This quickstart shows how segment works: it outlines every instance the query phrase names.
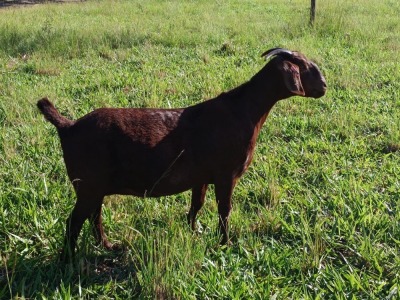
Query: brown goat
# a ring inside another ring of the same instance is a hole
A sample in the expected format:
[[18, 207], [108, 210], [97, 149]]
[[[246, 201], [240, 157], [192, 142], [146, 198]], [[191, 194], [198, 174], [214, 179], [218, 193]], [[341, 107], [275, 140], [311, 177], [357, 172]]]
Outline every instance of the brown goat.
[[317, 98], [323, 96], [326, 91], [326, 81], [317, 66], [300, 53], [274, 47], [263, 54], [267, 59], [273, 57], [258, 73], [247, 82], [210, 100], [186, 108], [167, 109], [103, 108], [94, 111], [75, 121], [68, 120], [59, 113], [48, 99], [44, 98], [37, 102], [37, 106], [43, 114], [58, 130], [68, 175], [74, 187], [77, 197], [75, 206], [67, 221], [64, 249], [74, 253], [77, 239], [85, 220], [89, 219], [93, 225], [94, 234], [97, 242], [110, 250], [113, 247], [104, 234], [101, 214], [104, 196], [114, 194], [133, 195], [143, 197], [156, 197], [175, 194], [192, 189], [191, 207], [187, 217], [189, 223], [194, 230], [196, 215], [203, 205], [208, 184], [214, 184], [219, 216], [219, 227], [223, 243], [228, 242], [228, 219], [231, 209], [231, 198], [234, 186], [251, 162], [258, 134], [270, 110], [277, 101], [296, 95]]

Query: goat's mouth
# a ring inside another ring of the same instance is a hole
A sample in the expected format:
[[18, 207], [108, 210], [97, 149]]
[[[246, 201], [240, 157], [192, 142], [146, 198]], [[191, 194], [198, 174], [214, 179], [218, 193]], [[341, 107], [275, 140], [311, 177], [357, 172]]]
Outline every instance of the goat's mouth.
[[309, 96], [313, 98], [319, 98], [325, 95], [327, 90], [327, 86], [325, 82], [322, 82], [321, 86], [312, 88], [310, 92], [309, 91]]
[[319, 98], [325, 95], [326, 93], [326, 88], [322, 89], [324, 90], [312, 90], [310, 94], [310, 97], [315, 98]]

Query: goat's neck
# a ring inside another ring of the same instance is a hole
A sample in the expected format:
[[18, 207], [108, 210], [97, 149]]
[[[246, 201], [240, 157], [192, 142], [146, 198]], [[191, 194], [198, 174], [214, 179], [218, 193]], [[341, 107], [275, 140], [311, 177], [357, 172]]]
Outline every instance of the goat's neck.
[[264, 68], [246, 83], [242, 86], [243, 90], [242, 96], [240, 100], [243, 107], [245, 108], [252, 123], [256, 128], [257, 133], [261, 128], [273, 106], [280, 100], [289, 97], [279, 75], [272, 71]]

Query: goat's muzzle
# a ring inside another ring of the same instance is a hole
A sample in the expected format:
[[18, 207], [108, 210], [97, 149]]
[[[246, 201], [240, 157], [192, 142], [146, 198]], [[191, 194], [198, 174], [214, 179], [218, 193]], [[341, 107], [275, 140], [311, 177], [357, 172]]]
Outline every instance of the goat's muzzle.
[[325, 79], [326, 78], [321, 78], [321, 82], [319, 86], [316, 86], [310, 91], [310, 95], [309, 96], [313, 98], [319, 98], [325, 95], [326, 94], [327, 86]]

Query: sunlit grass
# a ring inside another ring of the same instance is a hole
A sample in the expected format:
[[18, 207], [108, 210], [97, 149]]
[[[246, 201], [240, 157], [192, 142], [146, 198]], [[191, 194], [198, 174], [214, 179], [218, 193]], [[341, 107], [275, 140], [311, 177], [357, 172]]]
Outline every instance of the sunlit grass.
[[[400, 77], [399, 2], [368, 0], [361, 4], [344, 0], [318, 1], [316, 22], [313, 28], [308, 26], [309, 1], [146, 1], [89, 1], [59, 5], [48, 4], [0, 10], [0, 298], [106, 298], [257, 299], [276, 298], [345, 299], [350, 298], [395, 299], [399, 297], [400, 241]], [[316, 61], [326, 75], [329, 90], [326, 96], [318, 100], [295, 98], [278, 103], [271, 113], [260, 135], [253, 163], [235, 189], [231, 219], [232, 247], [220, 248], [216, 234], [217, 215], [213, 189], [208, 192], [205, 206], [199, 214], [198, 231], [193, 234], [187, 227], [185, 215], [189, 206], [190, 192], [158, 199], [112, 196], [105, 200], [104, 221], [109, 240], [122, 244], [124, 251], [111, 253], [95, 248], [89, 226], [85, 226], [79, 240], [79, 251], [75, 264], [62, 267], [57, 261], [66, 220], [74, 204], [75, 196], [67, 177], [56, 132], [36, 110], [35, 101], [47, 95], [65, 115], [75, 119], [98, 107], [184, 107], [206, 100], [247, 80], [264, 65], [260, 53], [276, 45], [301, 51]]]

